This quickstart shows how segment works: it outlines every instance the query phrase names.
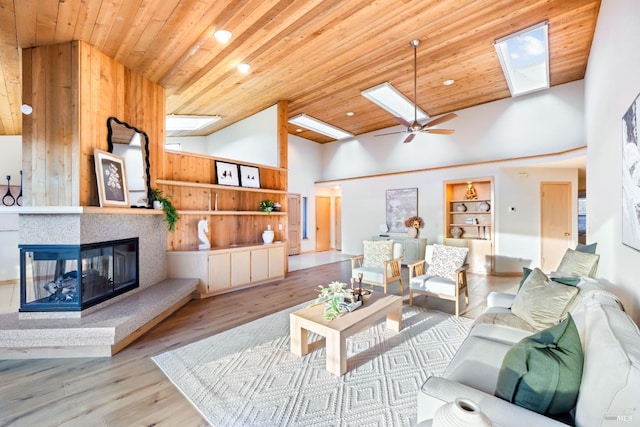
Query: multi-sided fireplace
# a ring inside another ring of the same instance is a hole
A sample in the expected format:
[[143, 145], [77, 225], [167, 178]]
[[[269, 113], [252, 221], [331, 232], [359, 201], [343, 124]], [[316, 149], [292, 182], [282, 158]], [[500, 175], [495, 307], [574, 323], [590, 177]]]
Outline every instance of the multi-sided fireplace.
[[139, 269], [138, 238], [127, 239], [76, 245], [20, 245], [21, 291], [20, 312], [45, 312], [80, 311], [105, 301], [139, 286]]

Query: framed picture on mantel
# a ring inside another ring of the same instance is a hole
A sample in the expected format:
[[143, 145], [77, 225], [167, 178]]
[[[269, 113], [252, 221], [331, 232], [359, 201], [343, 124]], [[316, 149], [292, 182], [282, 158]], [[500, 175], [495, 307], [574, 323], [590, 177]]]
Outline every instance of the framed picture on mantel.
[[120, 156], [97, 149], [94, 149], [94, 159], [99, 197], [101, 207], [108, 206], [129, 207], [129, 201], [124, 159]]
[[225, 162], [216, 160], [215, 163], [217, 182], [220, 185], [239, 186], [238, 165], [234, 163]]

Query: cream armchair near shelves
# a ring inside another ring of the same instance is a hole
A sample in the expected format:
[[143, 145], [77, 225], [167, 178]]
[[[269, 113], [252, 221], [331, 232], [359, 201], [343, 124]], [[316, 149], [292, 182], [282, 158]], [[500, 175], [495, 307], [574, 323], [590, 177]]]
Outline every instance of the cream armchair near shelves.
[[469, 266], [466, 262], [468, 247], [457, 247], [433, 244], [435, 245], [427, 245], [425, 252], [425, 259], [407, 264], [409, 271], [409, 303], [413, 306], [413, 293], [421, 293], [433, 297], [455, 301], [455, 315], [460, 316], [460, 297], [464, 292], [466, 307], [469, 303], [469, 296], [466, 273]]
[[399, 282], [401, 295], [404, 295], [404, 287], [401, 274], [402, 244], [394, 243], [390, 240], [382, 241], [363, 241], [364, 251], [363, 255], [357, 256], [351, 258], [352, 270], [352, 277], [357, 281], [361, 273], [362, 275], [362, 283], [383, 287], [384, 293], [388, 293], [388, 284], [397, 281]]

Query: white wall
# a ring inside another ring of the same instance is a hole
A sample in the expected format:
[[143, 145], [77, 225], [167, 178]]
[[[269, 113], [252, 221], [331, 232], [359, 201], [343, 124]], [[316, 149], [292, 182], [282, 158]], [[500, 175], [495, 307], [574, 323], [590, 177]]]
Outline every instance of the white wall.
[[239, 160], [246, 162], [275, 166], [279, 166], [279, 157], [277, 137], [277, 104], [260, 112], [207, 136], [207, 154], [220, 157]]
[[[12, 207], [2, 208], [4, 213], [0, 212], [0, 282], [7, 280], [17, 279], [19, 276], [19, 255], [18, 244], [19, 240], [18, 225], [18, 215], [11, 212]], [[0, 197], [4, 196], [6, 189], [6, 174], [11, 176], [12, 195], [17, 196], [20, 184], [20, 171], [22, 168], [22, 139], [21, 135], [12, 135], [10, 136], [0, 136], [0, 149], [3, 153], [0, 157], [0, 190]]]
[[622, 300], [626, 309], [636, 322], [640, 324], [640, 252], [622, 244], [622, 185], [621, 181], [622, 153], [622, 116], [640, 92], [640, 27], [637, 22], [640, 17], [640, 3], [636, 0], [602, 0], [585, 79], [585, 115], [588, 144], [587, 167], [587, 231], [590, 241], [598, 243], [598, 251], [601, 255], [598, 275], [609, 280], [614, 291]]
[[437, 166], [501, 159], [530, 155], [553, 153], [586, 145], [586, 137], [584, 131], [584, 81], [576, 81], [540, 92], [485, 104], [456, 112], [459, 117], [440, 126], [455, 129], [455, 133], [449, 136], [426, 134], [420, 134], [409, 144], [402, 144], [406, 134], [378, 137], [374, 135], [397, 130], [405, 130], [400, 126], [362, 135], [349, 140], [323, 144], [323, 180], [391, 172], [413, 170]]
[[183, 137], [166, 137], [166, 144], [173, 143], [179, 143], [181, 146], [179, 151], [187, 152], [203, 154], [208, 154], [207, 149], [207, 136], [187, 136]]

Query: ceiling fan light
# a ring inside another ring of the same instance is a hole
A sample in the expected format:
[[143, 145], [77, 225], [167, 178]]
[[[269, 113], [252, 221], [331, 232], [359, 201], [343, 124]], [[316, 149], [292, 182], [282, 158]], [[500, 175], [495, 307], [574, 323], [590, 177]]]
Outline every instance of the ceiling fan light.
[[[373, 102], [390, 113], [395, 117], [403, 118], [407, 121], [412, 122], [414, 118], [414, 103], [407, 98], [390, 83], [386, 82], [362, 91], [361, 95]], [[417, 112], [417, 117], [418, 121], [425, 120], [430, 117], [418, 107]]]

